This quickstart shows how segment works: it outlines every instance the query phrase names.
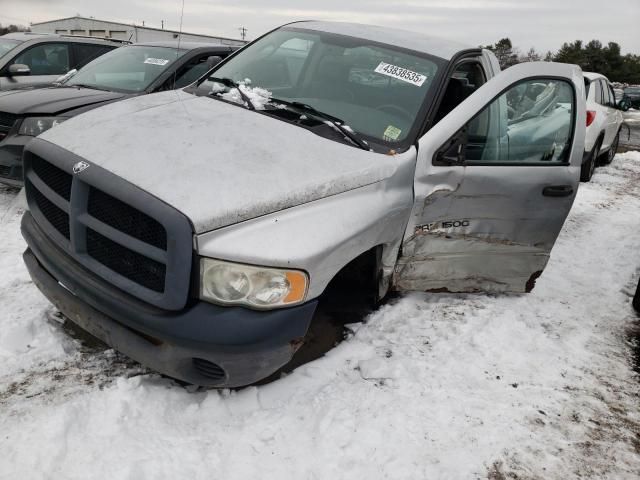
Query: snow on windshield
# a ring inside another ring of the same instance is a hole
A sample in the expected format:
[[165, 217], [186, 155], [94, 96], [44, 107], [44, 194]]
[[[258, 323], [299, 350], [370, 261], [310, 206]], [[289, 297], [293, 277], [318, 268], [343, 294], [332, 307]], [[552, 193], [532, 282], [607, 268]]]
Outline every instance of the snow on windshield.
[[237, 103], [243, 105], [247, 104], [238, 90], [241, 89], [244, 94], [250, 99], [252, 104], [256, 110], [264, 110], [266, 105], [271, 101], [272, 95], [273, 93], [263, 88], [250, 86], [251, 81], [248, 79], [238, 83], [238, 89], [234, 88], [224, 93], [216, 91], [215, 83], [211, 93], [216, 93], [225, 100]]

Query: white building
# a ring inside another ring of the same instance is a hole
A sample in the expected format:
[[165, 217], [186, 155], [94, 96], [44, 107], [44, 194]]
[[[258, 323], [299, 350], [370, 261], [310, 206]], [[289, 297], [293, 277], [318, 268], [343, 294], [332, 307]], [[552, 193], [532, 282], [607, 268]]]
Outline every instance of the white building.
[[176, 40], [180, 37], [182, 41], [204, 42], [235, 46], [241, 46], [245, 44], [243, 40], [181, 32], [149, 27], [101, 20], [77, 16], [67, 18], [31, 24], [31, 31], [38, 33], [51, 33], [113, 38], [119, 40], [129, 40], [133, 42], [147, 42]]

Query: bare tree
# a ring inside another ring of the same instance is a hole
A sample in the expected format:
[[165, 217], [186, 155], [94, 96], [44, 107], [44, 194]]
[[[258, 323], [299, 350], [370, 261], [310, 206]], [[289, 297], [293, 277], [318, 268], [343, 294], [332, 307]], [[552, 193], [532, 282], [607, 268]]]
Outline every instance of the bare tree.
[[527, 53], [519, 58], [520, 63], [521, 62], [530, 62], [539, 61], [542, 59], [540, 55], [541, 54], [538, 54], [534, 47], [531, 47]]

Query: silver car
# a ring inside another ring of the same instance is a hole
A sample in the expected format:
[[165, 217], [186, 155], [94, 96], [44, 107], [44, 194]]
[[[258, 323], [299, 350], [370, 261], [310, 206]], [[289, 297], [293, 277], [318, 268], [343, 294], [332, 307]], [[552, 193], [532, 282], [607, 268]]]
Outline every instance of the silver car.
[[299, 22], [274, 30], [228, 58], [197, 83], [185, 89], [127, 100], [80, 115], [34, 139], [25, 150], [25, 184], [29, 208], [21, 227], [29, 247], [23, 256], [34, 281], [51, 301], [75, 323], [131, 357], [163, 373], [196, 384], [223, 387], [246, 385], [266, 377], [285, 364], [303, 343], [320, 296], [337, 283], [349, 297], [381, 299], [390, 291], [475, 292], [529, 292], [542, 272], [576, 195], [584, 146], [585, 99], [582, 71], [574, 65], [540, 62], [517, 65], [501, 73], [492, 52], [402, 30], [341, 23]]
[[0, 36], [0, 91], [28, 88], [40, 87], [52, 84], [57, 79], [71, 70], [80, 68], [99, 56], [121, 45], [122, 42], [96, 38], [66, 35], [42, 34], [27, 32], [19, 32]]

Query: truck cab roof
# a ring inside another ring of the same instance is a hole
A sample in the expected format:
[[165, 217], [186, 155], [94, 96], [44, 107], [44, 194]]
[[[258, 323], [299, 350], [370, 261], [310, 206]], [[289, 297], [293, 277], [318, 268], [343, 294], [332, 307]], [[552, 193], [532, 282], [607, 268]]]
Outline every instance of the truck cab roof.
[[478, 50], [478, 47], [417, 32], [393, 28], [354, 23], [314, 21], [303, 21], [290, 24], [286, 27], [291, 27], [355, 37], [366, 40], [374, 41], [423, 53], [449, 60], [462, 51], [473, 50]]

